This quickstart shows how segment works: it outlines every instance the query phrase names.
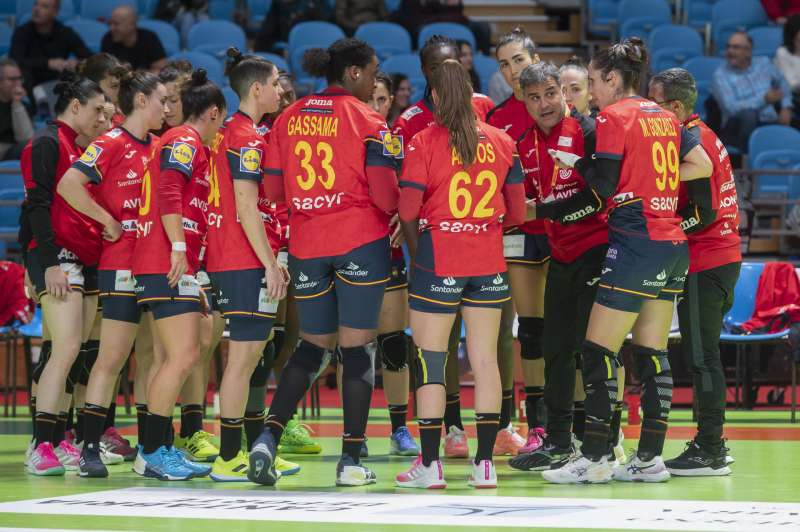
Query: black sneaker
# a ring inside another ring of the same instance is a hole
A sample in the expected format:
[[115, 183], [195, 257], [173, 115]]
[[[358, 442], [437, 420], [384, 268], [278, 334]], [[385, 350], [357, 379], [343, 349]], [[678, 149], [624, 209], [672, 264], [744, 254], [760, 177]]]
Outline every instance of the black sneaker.
[[530, 453], [521, 454], [510, 459], [509, 464], [512, 468], [523, 471], [540, 471], [549, 470], [553, 464], [565, 459], [573, 452], [572, 446], [562, 447], [558, 447], [546, 440], [544, 445], [535, 451]]
[[369, 453], [367, 443], [367, 438], [365, 437], [361, 447], [360, 450], [360, 458], [367, 458], [369, 457]]
[[703, 449], [693, 440], [687, 443], [686, 448], [682, 454], [675, 458], [665, 461], [666, 468], [672, 475], [679, 476], [723, 476], [728, 475], [732, 472], [727, 465], [725, 459], [725, 454], [721, 451], [717, 453], [712, 453]]
[[91, 443], [87, 443], [82, 450], [78, 466], [78, 476], [88, 478], [104, 478], [108, 477], [108, 471], [106, 467], [103, 463], [100, 454], [100, 448], [98, 444]]
[[730, 449], [727, 445], [727, 439], [723, 439], [722, 442], [721, 452], [725, 457], [725, 461], [726, 465], [730, 465], [735, 463], [735, 459], [730, 453]]
[[252, 482], [267, 486], [273, 486], [281, 476], [276, 470], [274, 464], [275, 458], [277, 454], [277, 446], [274, 438], [269, 429], [265, 428], [260, 436], [255, 440], [249, 456], [249, 460], [248, 479]]

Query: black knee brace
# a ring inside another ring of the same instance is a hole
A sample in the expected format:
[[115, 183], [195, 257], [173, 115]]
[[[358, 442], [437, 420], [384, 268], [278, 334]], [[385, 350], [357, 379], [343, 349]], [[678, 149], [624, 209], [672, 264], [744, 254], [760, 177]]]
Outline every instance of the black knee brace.
[[327, 366], [330, 362], [332, 352], [328, 350], [301, 339], [298, 343], [297, 347], [287, 363], [287, 367], [292, 366], [299, 367], [309, 375], [310, 383], [313, 383], [319, 375]]
[[33, 382], [38, 384], [38, 382], [45, 367], [50, 357], [52, 350], [52, 343], [49, 339], [42, 342], [39, 358], [34, 369], [33, 367], [32, 378]]
[[518, 319], [519, 325], [517, 334], [521, 350], [521, 358], [525, 360], [534, 360], [543, 358], [542, 346], [543, 318], [521, 317]]
[[632, 349], [639, 380], [642, 384], [641, 405], [644, 418], [655, 419], [666, 421], [671, 408], [673, 385], [671, 369], [668, 359], [667, 352], [636, 345]]
[[74, 393], [74, 388], [79, 382], [80, 375], [83, 370], [86, 357], [86, 344], [84, 343], [81, 348], [68, 373], [65, 385], [65, 393], [70, 394]]
[[346, 348], [337, 347], [339, 358], [343, 365], [343, 371], [342, 378], [343, 382], [353, 379], [359, 379], [374, 387], [375, 375], [375, 361], [377, 349], [377, 343], [374, 341], [362, 346]]
[[78, 383], [79, 383], [87, 387], [90, 374], [98, 356], [99, 350], [99, 340], [94, 339], [90, 339], [82, 345], [82, 350], [85, 354], [84, 363], [78, 378]]
[[585, 405], [586, 415], [601, 420], [606, 423], [610, 422], [612, 414], [612, 407], [616, 400], [618, 390], [617, 375], [616, 371], [619, 364], [617, 355], [609, 350], [590, 341], [585, 340], [582, 347], [582, 372], [586, 394]]
[[409, 340], [404, 331], [396, 331], [390, 333], [379, 335], [377, 339], [378, 345], [381, 355], [382, 368], [387, 371], [398, 372], [407, 368], [407, 361]]
[[416, 387], [418, 388], [425, 385], [434, 384], [445, 385], [445, 368], [447, 360], [447, 352], [428, 351], [417, 347], [417, 355], [414, 360], [414, 371]]
[[273, 324], [273, 339], [271, 343], [274, 343], [274, 352], [276, 357], [280, 353], [283, 347], [285, 338], [285, 324]]
[[268, 342], [260, 359], [259, 360], [258, 364], [252, 373], [249, 386], [253, 388], [265, 387], [274, 362], [274, 352], [275, 348], [273, 342]]

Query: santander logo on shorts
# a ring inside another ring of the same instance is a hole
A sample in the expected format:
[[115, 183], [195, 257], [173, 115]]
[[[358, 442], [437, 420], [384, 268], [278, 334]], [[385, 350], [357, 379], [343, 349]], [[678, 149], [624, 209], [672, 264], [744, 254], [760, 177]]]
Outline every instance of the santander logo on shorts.
[[369, 275], [368, 271], [364, 270], [358, 265], [351, 261], [342, 269], [337, 271], [343, 275], [353, 277], [365, 277]]
[[295, 289], [299, 290], [311, 288], [315, 287], [319, 283], [316, 281], [309, 281], [309, 277], [304, 273], [300, 272], [297, 278], [299, 282], [295, 283]]

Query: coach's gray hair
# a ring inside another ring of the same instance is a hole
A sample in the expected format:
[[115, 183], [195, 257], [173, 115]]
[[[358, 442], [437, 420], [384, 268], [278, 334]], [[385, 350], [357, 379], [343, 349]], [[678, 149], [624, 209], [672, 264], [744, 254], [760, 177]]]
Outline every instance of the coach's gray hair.
[[682, 68], [671, 68], [661, 72], [653, 77], [650, 82], [651, 85], [657, 83], [662, 85], [664, 93], [664, 97], [667, 101], [671, 100], [680, 101], [688, 113], [694, 109], [697, 98], [697, 89], [695, 80], [691, 74], [686, 70]]
[[559, 69], [551, 62], [542, 62], [544, 61], [527, 66], [520, 75], [519, 83], [523, 90], [530, 86], [544, 83], [549, 79], [554, 80], [556, 84], [560, 84], [560, 80]]

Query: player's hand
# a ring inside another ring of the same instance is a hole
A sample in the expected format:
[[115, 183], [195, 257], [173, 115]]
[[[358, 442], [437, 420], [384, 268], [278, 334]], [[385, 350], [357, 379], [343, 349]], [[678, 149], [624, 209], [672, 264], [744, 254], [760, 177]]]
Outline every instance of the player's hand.
[[536, 220], [536, 199], [530, 199], [526, 201], [526, 215], [525, 220], [528, 221]]
[[58, 265], [49, 267], [45, 271], [45, 283], [48, 294], [58, 299], [64, 300], [70, 291], [68, 276]]
[[286, 296], [289, 279], [289, 273], [285, 266], [279, 264], [275, 261], [265, 267], [267, 294], [270, 299], [277, 301], [283, 300]]
[[777, 88], [772, 88], [765, 93], [764, 99], [766, 103], [771, 104], [778, 102], [783, 98], [783, 93], [781, 89]]
[[201, 313], [204, 317], [208, 317], [210, 308], [207, 296], [205, 292], [201, 287], [200, 292], [200, 297]]
[[122, 227], [120, 223], [116, 220], [112, 218], [104, 227], [103, 230], [102, 235], [104, 239], [111, 242], [115, 242], [121, 238], [122, 234]]
[[177, 285], [181, 278], [188, 270], [188, 262], [186, 256], [186, 252], [180, 251], [172, 251], [170, 257], [170, 270], [167, 275], [168, 284], [173, 289]]
[[26, 90], [21, 86], [16, 86], [12, 91], [12, 102], [17, 103], [21, 102], [26, 96]]
[[548, 152], [555, 162], [558, 167], [563, 168], [573, 168], [577, 162], [581, 157], [575, 154], [570, 153], [559, 150], [548, 149]]
[[400, 247], [405, 241], [405, 236], [399, 223], [399, 215], [395, 214], [392, 218], [390, 222], [390, 226], [396, 224], [393, 232], [390, 239], [390, 243], [392, 247]]

